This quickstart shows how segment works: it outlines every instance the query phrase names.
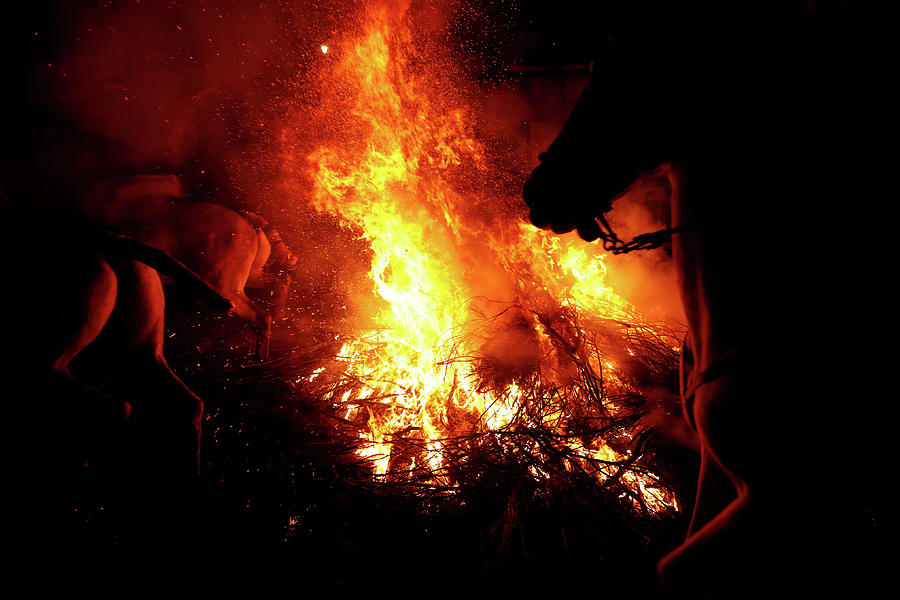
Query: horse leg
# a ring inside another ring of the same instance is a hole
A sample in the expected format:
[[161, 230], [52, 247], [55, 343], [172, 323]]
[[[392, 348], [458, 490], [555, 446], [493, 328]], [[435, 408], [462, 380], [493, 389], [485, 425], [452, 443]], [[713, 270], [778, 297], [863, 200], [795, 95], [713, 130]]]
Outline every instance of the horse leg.
[[104, 332], [105, 351], [109, 361], [117, 365], [117, 385], [133, 399], [135, 420], [154, 447], [149, 463], [155, 471], [159, 465], [160, 475], [167, 478], [197, 475], [198, 470], [200, 430], [203, 402], [178, 377], [169, 366], [163, 354], [165, 300], [159, 275], [155, 270], [140, 263], [128, 263], [118, 268], [120, 288], [119, 299], [108, 326], [109, 336]]
[[[767, 456], [778, 455], [785, 446], [783, 440], [769, 439], [764, 447], [761, 442], [772, 427], [759, 401], [773, 392], [762, 384], [756, 372], [742, 365], [728, 374], [705, 383], [696, 389], [693, 413], [705, 463], [698, 489], [698, 498], [691, 530], [685, 542], [662, 560], [658, 568], [661, 581], [673, 592], [686, 593], [700, 588], [728, 598], [770, 591], [777, 580], [798, 581], [797, 574], [788, 572], [797, 559], [791, 554], [802, 546], [803, 538], [801, 522], [805, 520], [796, 486], [784, 484], [790, 479], [783, 465], [777, 464]], [[714, 477], [727, 476], [736, 491], [736, 498], [707, 522], [703, 523], [717, 503], [704, 497]]]
[[99, 439], [122, 424], [131, 410], [127, 403], [113, 399], [78, 381], [68, 370], [72, 360], [97, 338], [112, 314], [118, 291], [117, 278], [109, 264], [95, 252], [71, 248], [67, 256], [58, 259], [62, 272], [53, 282], [37, 274], [31, 274], [37, 281], [25, 288], [37, 295], [37, 302], [30, 306], [39, 312], [25, 344], [25, 351], [16, 370], [19, 377], [24, 376], [42, 390], [43, 410], [50, 408], [50, 423], [59, 423], [59, 430], [50, 436], [59, 457], [67, 456], [82, 464]]
[[[735, 499], [735, 490], [731, 481], [711, 455], [707, 446], [699, 444], [700, 465], [692, 515], [687, 534], [687, 538], [709, 522]], [[699, 348], [698, 342], [693, 335], [689, 332], [684, 342], [679, 362], [679, 385], [685, 422], [696, 435], [697, 429], [693, 413], [694, 405], [694, 384], [701, 375], [697, 367], [696, 360]]]
[[686, 537], [690, 538], [693, 534], [710, 522], [735, 500], [736, 492], [732, 482], [719, 466], [706, 447], [701, 445], [700, 453], [701, 462], [699, 471], [697, 487], [692, 515]]
[[658, 577], [664, 589], [676, 597], [694, 597], [700, 587], [713, 598], [733, 598], [742, 597], [742, 590], [733, 588], [749, 584], [744, 572], [751, 566], [745, 561], [755, 559], [745, 546], [735, 542], [737, 536], [746, 540], [752, 536], [758, 536], [761, 532], [755, 528], [762, 524], [753, 515], [754, 503], [751, 495], [744, 490], [723, 510], [710, 521], [687, 537], [684, 543], [668, 554], [658, 565]]
[[247, 282], [247, 288], [262, 290], [265, 296], [267, 303], [271, 305], [271, 315], [276, 319], [282, 315], [293, 279], [289, 273], [276, 274], [263, 272], [259, 272]]
[[240, 221], [246, 229], [242, 238], [244, 244], [225, 255], [217, 265], [215, 276], [208, 278], [211, 284], [232, 302], [233, 306], [230, 314], [252, 324], [257, 336], [256, 354], [260, 361], [267, 361], [269, 357], [269, 347], [273, 317], [262, 307], [248, 297], [244, 291], [249, 281], [262, 276], [262, 267], [268, 259], [271, 249], [265, 234], [261, 231], [253, 230], [243, 217]]
[[269, 350], [273, 318], [271, 314], [250, 299], [244, 292], [240, 291], [228, 296], [234, 305], [232, 314], [251, 323], [257, 334], [257, 356], [260, 361], [267, 361], [269, 357]]
[[273, 314], [274, 318], [280, 318], [283, 314], [291, 284], [293, 283], [293, 278], [289, 273], [285, 272], [284, 274], [277, 278], [277, 281], [273, 287], [271, 292], [272, 296]]
[[95, 251], [51, 238], [51, 243], [39, 247], [34, 262], [21, 263], [22, 271], [15, 279], [17, 289], [30, 294], [25, 301], [17, 295], [7, 294], [12, 312], [8, 313], [14, 333], [8, 339], [21, 343], [18, 352], [10, 353], [0, 365], [5, 381], [23, 384], [18, 392], [10, 392], [6, 408], [7, 447], [14, 452], [7, 477], [9, 509], [21, 521], [19, 531], [28, 533], [16, 547], [46, 552], [48, 540], [63, 541], [72, 526], [72, 503], [77, 501], [85, 464], [105, 438], [123, 426], [128, 415], [128, 405], [112, 399], [81, 383], [68, 371], [71, 361], [101, 333], [113, 311], [117, 294], [117, 279], [109, 264]]

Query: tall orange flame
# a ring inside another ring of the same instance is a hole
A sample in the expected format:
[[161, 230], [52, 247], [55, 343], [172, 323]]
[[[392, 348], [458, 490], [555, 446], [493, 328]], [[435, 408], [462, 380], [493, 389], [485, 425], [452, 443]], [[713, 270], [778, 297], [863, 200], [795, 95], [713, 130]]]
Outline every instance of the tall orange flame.
[[[488, 435], [511, 428], [537, 426], [562, 432], [571, 416], [548, 400], [540, 413], [525, 409], [534, 392], [523, 389], [522, 378], [511, 377], [487, 383], [476, 358], [483, 355], [484, 320], [476, 318], [474, 298], [485, 295], [478, 285], [486, 269], [520, 296], [544, 298], [546, 305], [595, 319], [634, 320], [634, 309], [604, 283], [606, 266], [596, 247], [571, 238], [557, 237], [524, 225], [497, 225], [493, 231], [462, 217], [471, 201], [457, 183], [467, 175], [489, 176], [484, 149], [467, 125], [466, 111], [446, 100], [453, 95], [437, 73], [411, 65], [417, 46], [410, 32], [384, 10], [370, 10], [363, 33], [340, 43], [340, 57], [324, 75], [324, 88], [337, 96], [344, 110], [340, 133], [308, 155], [315, 209], [335, 216], [365, 240], [372, 250], [371, 279], [374, 294], [383, 301], [373, 318], [376, 327], [345, 342], [338, 355], [344, 380], [355, 384], [335, 389], [330, 399], [349, 421], [361, 423], [358, 454], [370, 460], [377, 477], [397, 477], [424, 470], [435, 484], [454, 485], [446, 469], [447, 440], [469, 435]], [[603, 439], [565, 438], [573, 468], [590, 468], [602, 480], [619, 472], [616, 464], [628, 459], [627, 451], [615, 451]], [[542, 363], [539, 376], [549, 385], [564, 386], [575, 376], [562, 367], [558, 349], [546, 324], [533, 313], [528, 319], [529, 339]], [[654, 478], [629, 472], [620, 475], [651, 510], [671, 509], [675, 499], [656, 485]], [[606, 385], [617, 386], [615, 363], [593, 352], [591, 368], [608, 373]], [[397, 448], [399, 440], [417, 440], [418, 450], [402, 459]], [[528, 270], [526, 278], [513, 272], [515, 264]], [[535, 478], [548, 476], [533, 468]]]

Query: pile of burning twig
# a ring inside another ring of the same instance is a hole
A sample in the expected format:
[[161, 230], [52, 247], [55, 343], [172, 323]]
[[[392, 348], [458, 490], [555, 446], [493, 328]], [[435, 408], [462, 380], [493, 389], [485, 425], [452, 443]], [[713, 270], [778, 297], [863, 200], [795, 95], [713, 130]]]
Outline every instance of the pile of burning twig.
[[[370, 393], [379, 386], [346, 369], [341, 357], [317, 363], [307, 361], [293, 391], [299, 402], [314, 403], [322, 417], [320, 425], [334, 436], [346, 462], [355, 465], [361, 486], [419, 501], [422, 507], [460, 508], [479, 495], [513, 496], [538, 500], [564, 490], [582, 490], [601, 496], [637, 520], [671, 517], [682, 505], [674, 486], [658, 473], [650, 428], [643, 420], [658, 401], [659, 391], [673, 395], [677, 358], [673, 343], [678, 333], [640, 322], [612, 321], [582, 325], [574, 308], [543, 315], [519, 305], [508, 308], [529, 315], [553, 345], [554, 365], [550, 373], [545, 360], [528, 365], [498, 381], [497, 368], [488, 356], [462, 353], [459, 338], [445, 353], [447, 364], [469, 374], [472, 386], [492, 398], [482, 414], [467, 412], [449, 403], [442, 420], [453, 435], [436, 438], [416, 426], [394, 431], [380, 446], [390, 454], [385, 471], [374, 472], [371, 453], [364, 450], [373, 444], [366, 436], [369, 420], [390, 409], [393, 397]], [[489, 426], [492, 403], [503, 403], [514, 393], [514, 412], [499, 426]], [[613, 370], [606, 365], [627, 346], [628, 365]], [[482, 329], [490, 329], [492, 319], [486, 319]], [[652, 399], [643, 390], [657, 390]]]
[[[362, 583], [402, 568], [412, 582], [430, 582], [437, 564], [463, 582], [549, 581], [565, 571], [573, 582], [604, 576], [604, 588], [653, 592], [655, 561], [680, 538], [686, 515], [671, 504], [657, 510], [632, 482], [639, 477], [672, 499], [690, 491], [659, 464], [671, 458], [666, 452], [656, 452], [653, 432], [644, 415], [658, 405], [653, 386], [672, 391], [676, 361], [670, 338], [654, 325], [655, 338], [636, 324], [579, 321], [574, 311], [537, 315], [522, 305], [510, 308], [553, 327], [559, 347], [569, 349], [565, 372], [576, 372], [564, 386], [557, 381], [550, 360], [527, 365], [515, 373], [501, 372], [486, 353], [461, 353], [465, 340], [454, 339], [458, 353], [447, 352], [447, 361], [468, 368], [487, 393], [511, 382], [520, 390], [517, 411], [503, 428], [488, 428], [485, 419], [457, 413], [447, 417], [462, 422], [456, 436], [427, 441], [421, 431], [397, 431], [390, 441], [389, 470], [376, 474], [372, 459], [361, 454], [369, 423], [348, 417], [339, 399], [372, 383], [349, 377], [339, 351], [347, 339], [328, 329], [297, 331], [305, 343], [285, 334], [275, 348], [281, 358], [251, 367], [225, 344], [209, 342], [209, 329], [182, 328], [171, 344], [193, 368], [184, 372], [206, 401], [203, 453], [202, 510], [190, 512], [191, 532], [214, 555], [240, 556], [271, 552], [291, 560], [294, 567], [329, 582]], [[153, 507], [117, 506], [108, 498], [88, 524], [94, 536], [113, 535], [123, 543]], [[604, 364], [626, 343], [636, 354], [612, 372]], [[482, 320], [481, 332], [495, 328], [503, 316]], [[429, 460], [439, 447], [440, 462]]]

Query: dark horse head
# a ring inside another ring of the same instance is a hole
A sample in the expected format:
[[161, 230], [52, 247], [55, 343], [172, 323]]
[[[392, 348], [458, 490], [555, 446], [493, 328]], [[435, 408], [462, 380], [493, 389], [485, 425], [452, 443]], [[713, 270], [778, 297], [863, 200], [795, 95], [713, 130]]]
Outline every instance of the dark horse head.
[[600, 232], [595, 218], [610, 210], [613, 199], [620, 195], [639, 177], [666, 160], [673, 122], [669, 117], [669, 107], [664, 107], [661, 101], [668, 93], [666, 82], [669, 74], [660, 68], [661, 62], [650, 47], [639, 44], [640, 40], [611, 38], [592, 66], [589, 83], [556, 139], [540, 157], [541, 162], [524, 186], [523, 196], [531, 210], [530, 219], [536, 227], [552, 229], [556, 233], [565, 233], [575, 229], [585, 239], [592, 242]]
[[594, 60], [588, 85], [556, 139], [541, 156], [523, 191], [533, 225], [563, 234], [574, 229], [589, 242], [602, 234], [596, 219], [612, 208], [612, 202], [640, 177], [665, 164], [701, 177], [712, 176], [730, 185], [736, 177], [742, 180], [739, 194], [751, 195], [750, 186], [758, 190], [763, 168], [752, 179], [735, 171], [750, 169], [767, 154], [763, 132], [771, 129], [770, 107], [773, 82], [760, 80], [775, 73], [762, 65], [777, 62], [776, 51], [761, 33], [764, 16], [737, 3], [678, 3], [640, 2], [641, 14], [622, 17], [611, 29]]

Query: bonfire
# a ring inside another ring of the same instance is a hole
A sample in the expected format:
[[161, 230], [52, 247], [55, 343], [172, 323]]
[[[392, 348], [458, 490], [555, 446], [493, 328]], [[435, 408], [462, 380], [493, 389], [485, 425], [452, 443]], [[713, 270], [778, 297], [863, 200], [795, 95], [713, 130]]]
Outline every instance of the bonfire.
[[473, 130], [471, 109], [454, 82], [454, 67], [441, 59], [425, 36], [416, 36], [406, 16], [381, 7], [367, 9], [359, 27], [321, 47], [325, 60], [316, 77], [322, 100], [301, 126], [286, 126], [281, 136], [284, 179], [299, 204], [301, 189], [319, 213], [332, 216], [369, 248], [371, 305], [365, 327], [336, 335], [341, 348], [333, 358], [294, 378], [298, 395], [321, 398], [337, 434], [347, 439], [374, 482], [404, 486], [409, 493], [452, 498], [461, 488], [483, 485], [488, 473], [509, 472], [540, 486], [563, 477], [586, 478], [643, 515], [657, 515], [679, 510], [679, 499], [653, 468], [653, 458], [646, 450], [639, 421], [652, 407], [643, 388], [671, 380], [677, 361], [679, 331], [646, 319], [606, 282], [610, 262], [600, 246], [534, 229], [509, 207], [519, 200], [499, 198], [496, 193], [497, 159]]

